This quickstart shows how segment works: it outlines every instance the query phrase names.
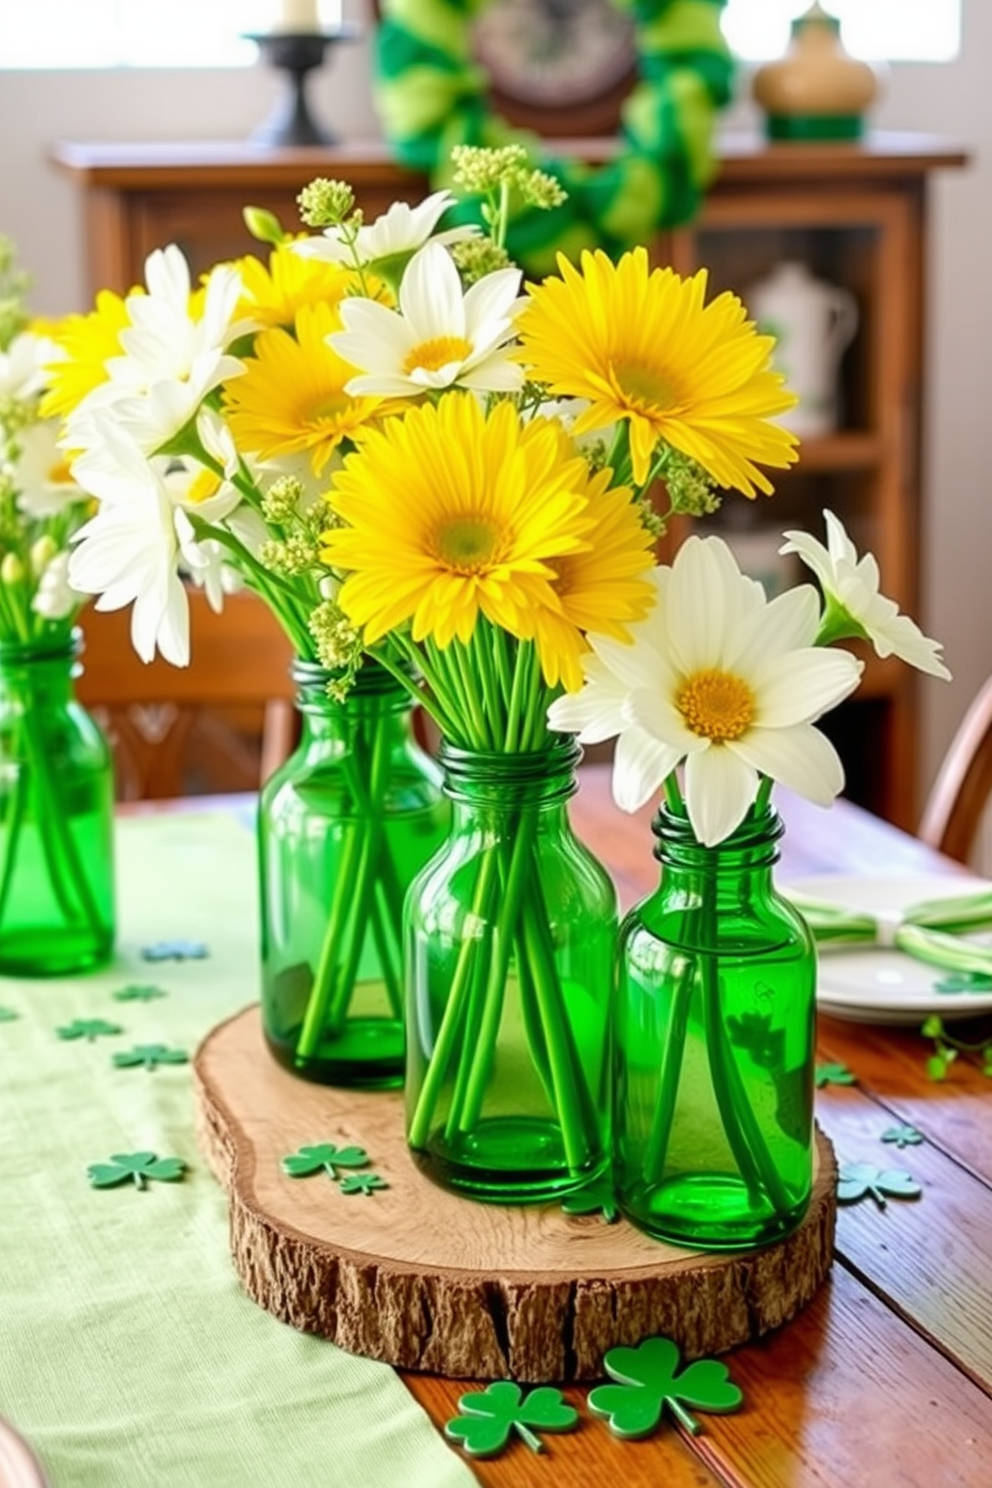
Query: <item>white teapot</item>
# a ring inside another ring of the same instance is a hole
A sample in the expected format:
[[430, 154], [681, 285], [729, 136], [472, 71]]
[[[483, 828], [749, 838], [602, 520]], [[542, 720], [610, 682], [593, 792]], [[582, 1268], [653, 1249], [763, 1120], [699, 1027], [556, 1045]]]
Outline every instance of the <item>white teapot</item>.
[[857, 332], [858, 314], [855, 300], [847, 290], [817, 279], [802, 262], [784, 261], [765, 278], [744, 292], [743, 300], [761, 332], [775, 336], [774, 363], [800, 401], [795, 406], [776, 420], [801, 437], [822, 436], [836, 430], [838, 423], [838, 374], [841, 357]]

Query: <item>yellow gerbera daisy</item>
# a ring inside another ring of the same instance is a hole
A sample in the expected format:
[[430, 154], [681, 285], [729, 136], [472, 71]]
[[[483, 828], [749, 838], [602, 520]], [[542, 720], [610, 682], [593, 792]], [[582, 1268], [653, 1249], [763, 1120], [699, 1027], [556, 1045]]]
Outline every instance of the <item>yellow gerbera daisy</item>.
[[647, 250], [638, 246], [614, 264], [602, 251], [582, 252], [581, 272], [559, 254], [560, 276], [528, 287], [530, 301], [517, 320], [523, 359], [532, 377], [548, 384], [554, 396], [583, 398], [591, 404], [574, 426], [577, 436], [622, 420], [628, 421], [634, 481], [645, 483], [660, 439], [702, 464], [718, 484], [754, 497], [756, 488], [770, 494], [772, 487], [755, 462], [782, 468], [796, 460], [796, 437], [769, 419], [793, 406], [796, 400], [769, 364], [774, 339], [758, 334], [738, 297], [725, 292], [705, 306], [706, 270], [684, 280], [669, 268], [649, 270]]
[[512, 404], [502, 402], [487, 416], [471, 393], [448, 393], [436, 405], [423, 404], [369, 432], [358, 452], [348, 457], [332, 481], [331, 505], [348, 525], [324, 534], [324, 560], [348, 572], [338, 600], [353, 624], [363, 627], [368, 644], [410, 621], [414, 642], [429, 637], [445, 648], [455, 637], [468, 644], [480, 615], [518, 638], [529, 638], [533, 628], [527, 616], [534, 606], [561, 610], [551, 585], [554, 562], [585, 548], [587, 472], [582, 459], [562, 460], [560, 432], [542, 419], [524, 425]]
[[654, 538], [645, 527], [626, 487], [609, 488], [612, 472], [606, 469], [591, 479], [585, 491], [587, 502], [586, 548], [551, 560], [554, 590], [562, 609], [535, 608], [529, 616], [545, 679], [551, 687], [561, 681], [568, 692], [579, 691], [585, 681], [580, 659], [589, 648], [586, 632], [623, 641], [631, 640], [626, 624], [645, 618], [656, 600], [656, 588], [643, 576], [654, 567]]
[[[263, 327], [279, 326], [292, 327], [298, 310], [303, 306], [324, 303], [335, 308], [345, 296], [355, 294], [358, 288], [356, 273], [345, 265], [304, 257], [294, 251], [291, 239], [272, 250], [267, 264], [250, 254], [236, 263], [244, 288], [244, 294], [238, 306], [236, 319], [249, 318]], [[373, 298], [392, 300], [383, 286], [376, 280], [363, 291]]]
[[224, 386], [224, 403], [234, 441], [238, 449], [263, 461], [309, 450], [314, 474], [319, 476], [341, 441], [356, 438], [374, 417], [379, 416], [385, 406], [380, 398], [349, 396], [343, 388], [356, 371], [327, 345], [327, 335], [340, 328], [340, 320], [331, 305], [302, 305], [294, 319], [295, 335], [279, 327], [261, 331], [255, 339], [252, 356], [245, 358], [245, 373]]
[[68, 315], [51, 330], [51, 338], [64, 357], [46, 366], [48, 387], [39, 409], [44, 417], [67, 417], [94, 388], [109, 380], [106, 363], [109, 359], [121, 354], [120, 332], [131, 323], [125, 299], [109, 290], [102, 290], [97, 294], [94, 309], [88, 313]]

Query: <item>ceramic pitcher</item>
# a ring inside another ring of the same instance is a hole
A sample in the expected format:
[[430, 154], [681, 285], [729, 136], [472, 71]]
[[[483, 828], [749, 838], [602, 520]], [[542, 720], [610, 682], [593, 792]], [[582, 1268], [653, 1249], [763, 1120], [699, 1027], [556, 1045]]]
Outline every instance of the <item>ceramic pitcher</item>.
[[745, 292], [744, 300], [762, 332], [776, 336], [775, 363], [800, 401], [781, 417], [779, 421], [802, 437], [821, 436], [835, 431], [839, 421], [838, 374], [841, 357], [857, 332], [858, 314], [855, 299], [845, 288], [817, 279], [803, 263], [788, 261], [778, 264], [768, 276]]

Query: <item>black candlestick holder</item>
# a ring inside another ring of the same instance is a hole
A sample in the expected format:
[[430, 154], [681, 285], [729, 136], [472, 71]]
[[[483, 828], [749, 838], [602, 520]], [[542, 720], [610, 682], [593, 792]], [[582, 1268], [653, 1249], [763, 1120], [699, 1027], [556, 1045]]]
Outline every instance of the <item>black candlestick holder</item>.
[[251, 143], [274, 148], [282, 147], [328, 145], [336, 142], [336, 136], [329, 130], [318, 125], [311, 115], [307, 97], [307, 76], [322, 65], [327, 49], [338, 43], [356, 39], [360, 33], [358, 27], [346, 23], [336, 28], [313, 33], [278, 32], [244, 33], [248, 39], [256, 43], [265, 62], [285, 74], [285, 82], [269, 116], [250, 136]]

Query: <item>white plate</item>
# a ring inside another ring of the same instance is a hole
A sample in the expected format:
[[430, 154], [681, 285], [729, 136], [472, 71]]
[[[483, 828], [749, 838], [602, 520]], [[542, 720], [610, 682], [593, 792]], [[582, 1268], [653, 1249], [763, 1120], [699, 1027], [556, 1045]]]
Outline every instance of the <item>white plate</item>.
[[27, 1444], [10, 1424], [0, 1419], [0, 1488], [46, 1488], [47, 1482], [37, 1461]]
[[[896, 950], [874, 946], [820, 947], [817, 1003], [833, 1016], [852, 1021], [881, 1024], [918, 1024], [931, 1014], [955, 1020], [992, 1012], [992, 991], [940, 992], [937, 985], [950, 974]], [[989, 881], [968, 875], [954, 876], [848, 877], [840, 875], [791, 881], [781, 886], [786, 895], [791, 889], [822, 902], [896, 921], [908, 906], [929, 899], [959, 896], [992, 889]], [[992, 944], [992, 931], [970, 936], [978, 944]]]

